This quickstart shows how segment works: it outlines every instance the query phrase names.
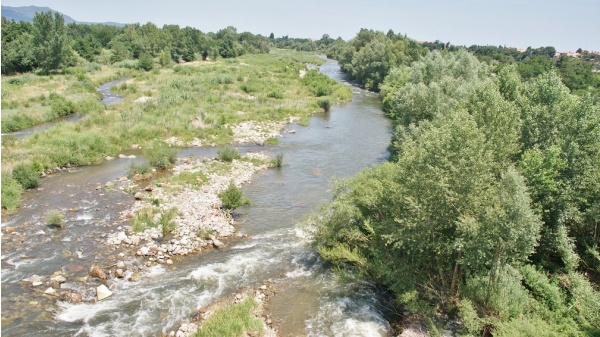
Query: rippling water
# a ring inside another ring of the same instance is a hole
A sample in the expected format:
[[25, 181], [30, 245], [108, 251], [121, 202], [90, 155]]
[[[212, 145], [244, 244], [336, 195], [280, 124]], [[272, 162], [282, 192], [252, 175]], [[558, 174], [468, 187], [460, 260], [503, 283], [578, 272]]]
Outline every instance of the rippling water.
[[[278, 293], [269, 304], [269, 312], [282, 335], [335, 336], [389, 336], [391, 332], [378, 292], [369, 284], [346, 284], [338, 280], [323, 265], [317, 253], [308, 247], [309, 237], [303, 224], [305, 217], [331, 198], [330, 182], [333, 177], [350, 177], [366, 167], [386, 159], [391, 130], [389, 121], [383, 115], [376, 95], [353, 87], [353, 101], [314, 116], [308, 126], [289, 125], [288, 130], [295, 130], [294, 134], [286, 132], [277, 146], [261, 148], [284, 155], [284, 167], [261, 172], [243, 191], [253, 201], [250, 207], [240, 209], [239, 232], [247, 237], [228, 241], [229, 248], [187, 257], [173, 268], [156, 266], [138, 282], [116, 280], [113, 296], [98, 303], [75, 304], [59, 303], [59, 310], [48, 315], [41, 309], [35, 319], [14, 319], [2, 324], [2, 335], [93, 336], [154, 336], [177, 328], [180, 322], [191, 317], [196, 309], [221, 299], [244, 287], [257, 287], [270, 278], [274, 283]], [[3, 252], [2, 294], [3, 314], [23, 289], [18, 281], [34, 272], [40, 275], [50, 274], [61, 266], [78, 263], [88, 266], [95, 250], [77, 239], [84, 235], [99, 235], [88, 231], [105, 231], [115, 212], [105, 204], [127, 206], [130, 198], [121, 200], [105, 200], [92, 188], [125, 173], [127, 161], [114, 161], [95, 167], [85, 167], [61, 181], [72, 186], [52, 186], [48, 178], [42, 182], [42, 191], [29, 193], [27, 207], [2, 225], [33, 227], [44, 208], [68, 208], [69, 195], [74, 195], [78, 211], [71, 217], [82, 224], [62, 233], [46, 232], [17, 252]], [[329, 60], [321, 68], [322, 72], [340, 81], [344, 80], [336, 61]], [[189, 149], [181, 153], [213, 156], [214, 149]], [[80, 197], [82, 189], [90, 191], [88, 199]], [[22, 259], [23, 255], [32, 255], [31, 259]]]

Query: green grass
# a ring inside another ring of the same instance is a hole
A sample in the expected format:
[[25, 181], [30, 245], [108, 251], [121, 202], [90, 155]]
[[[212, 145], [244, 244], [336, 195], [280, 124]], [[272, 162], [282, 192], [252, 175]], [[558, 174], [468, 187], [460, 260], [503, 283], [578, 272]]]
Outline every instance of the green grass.
[[1, 206], [3, 209], [12, 210], [16, 209], [18, 206], [20, 201], [20, 197], [23, 192], [23, 188], [20, 183], [11, 177], [7, 174], [3, 174], [1, 181]]
[[203, 324], [200, 330], [193, 337], [239, 337], [250, 334], [255, 335], [259, 334], [262, 330], [262, 322], [252, 314], [258, 305], [253, 298], [249, 298], [241, 302], [228, 305], [212, 314]]
[[169, 146], [163, 142], [155, 141], [151, 146], [144, 149], [144, 155], [149, 164], [154, 167], [158, 169], [165, 169], [170, 167], [176, 162], [177, 158], [177, 149]]
[[136, 212], [131, 221], [131, 226], [135, 232], [143, 232], [147, 228], [151, 227], [155, 227], [158, 225], [154, 221], [154, 214], [157, 212], [151, 207], [146, 207]]
[[[247, 55], [228, 61], [197, 62], [158, 69], [148, 72], [96, 64], [73, 68], [63, 74], [50, 76], [22, 75], [2, 79], [2, 128], [18, 129], [26, 125], [37, 124], [51, 117], [75, 111], [85, 116], [75, 123], [60, 123], [55, 127], [35, 134], [13, 146], [2, 147], [2, 167], [7, 173], [18, 164], [38, 163], [42, 170], [56, 167], [88, 165], [102, 162], [106, 156], [115, 156], [135, 144], [140, 144], [144, 149], [151, 148], [155, 140], [163, 141], [174, 136], [183, 142], [198, 138], [205, 144], [224, 145], [233, 143], [233, 126], [246, 121], [288, 121], [291, 115], [306, 124], [312, 114], [319, 110], [318, 98], [329, 98], [333, 104], [349, 99], [351, 95], [350, 89], [336, 82], [331, 82], [330, 96], [316, 97], [298, 75], [307, 63], [319, 64], [325, 61], [314, 55], [287, 50], [273, 50], [270, 54]], [[107, 107], [102, 104], [95, 88], [98, 84], [128, 75], [130, 80], [114, 89], [125, 97], [120, 103]], [[160, 156], [155, 167], [169, 167], [172, 163], [170, 156]], [[134, 102], [141, 96], [150, 96], [153, 100], [142, 104]]]
[[180, 185], [194, 189], [198, 189], [202, 186], [207, 183], [209, 179], [204, 173], [200, 172], [182, 172], [176, 175], [171, 178], [172, 183]]
[[128, 168], [127, 173], [127, 178], [131, 179], [132, 178], [137, 175], [143, 177], [151, 173], [152, 171], [152, 167], [147, 163], [141, 163], [139, 164], [135, 163], [131, 163]]

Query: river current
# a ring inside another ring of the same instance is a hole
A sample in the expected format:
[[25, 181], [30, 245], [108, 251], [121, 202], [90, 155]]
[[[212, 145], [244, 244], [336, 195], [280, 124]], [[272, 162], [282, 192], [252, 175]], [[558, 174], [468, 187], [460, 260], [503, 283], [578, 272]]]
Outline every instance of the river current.
[[[284, 154], [284, 167], [262, 171], [242, 190], [252, 201], [251, 206], [239, 209], [238, 228], [240, 238], [233, 240], [228, 248], [186, 257], [172, 268], [160, 265], [153, 268], [137, 282], [115, 280], [117, 291], [109, 298], [96, 303], [72, 304], [61, 302], [51, 310], [33, 310], [34, 314], [16, 313], [25, 317], [10, 318], [11, 304], [19, 299], [19, 293], [31, 291], [19, 281], [34, 274], [47, 275], [64, 266], [88, 265], [95, 253], [93, 246], [77, 239], [84, 236], [93, 236], [107, 230], [115, 215], [106, 205], [119, 209], [127, 209], [132, 197], [98, 195], [93, 186], [102, 185], [125, 173], [128, 163], [124, 161], [114, 161], [53, 176], [42, 180], [41, 190], [28, 192], [22, 209], [2, 221], [20, 231], [37, 234], [38, 241], [30, 239], [10, 252], [2, 248], [2, 316], [9, 316], [2, 323], [3, 336], [155, 336], [174, 330], [198, 309], [220, 300], [243, 288], [256, 288], [268, 280], [272, 283], [277, 293], [268, 304], [268, 312], [281, 336], [391, 336], [392, 332], [386, 313], [386, 303], [377, 289], [366, 283], [344, 283], [326, 268], [316, 252], [309, 245], [310, 238], [305, 222], [307, 216], [318, 212], [319, 206], [331, 200], [331, 179], [350, 177], [367, 167], [385, 160], [391, 133], [390, 123], [381, 110], [377, 95], [352, 86], [353, 100], [312, 117], [308, 126], [288, 125], [278, 145], [255, 149]], [[76, 224], [59, 233], [43, 228], [31, 229], [48, 208], [66, 208], [71, 204], [76, 211], [69, 215]], [[346, 81], [336, 61], [328, 60], [319, 70], [337, 80]], [[180, 155], [214, 156], [215, 149], [184, 149]]]

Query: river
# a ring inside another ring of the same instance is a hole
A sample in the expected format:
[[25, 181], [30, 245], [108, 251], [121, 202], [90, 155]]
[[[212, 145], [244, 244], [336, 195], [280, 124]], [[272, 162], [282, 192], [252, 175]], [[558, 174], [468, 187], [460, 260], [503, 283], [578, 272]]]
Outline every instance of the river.
[[[97, 303], [73, 304], [59, 302], [58, 309], [50, 304], [36, 303], [34, 310], [10, 316], [12, 303], [31, 302], [31, 298], [18, 294], [26, 291], [19, 280], [34, 274], [47, 275], [63, 266], [88, 265], [99, 249], [76, 239], [88, 235], [96, 235], [112, 226], [115, 212], [109, 204], [120, 210], [128, 207], [131, 197], [117, 194], [99, 195], [95, 188], [124, 174], [127, 166], [126, 161], [115, 161], [43, 179], [41, 191], [27, 192], [24, 208], [4, 221], [20, 231], [29, 231], [36, 240], [30, 239], [12, 251], [2, 250], [2, 335], [7, 336], [66, 336], [155, 336], [174, 330], [198, 309], [220, 300], [245, 287], [256, 288], [268, 280], [274, 285], [277, 295], [268, 303], [268, 311], [282, 336], [391, 336], [392, 332], [386, 316], [386, 306], [378, 291], [368, 284], [341, 282], [329, 271], [310, 246], [304, 219], [321, 205], [331, 199], [330, 182], [333, 177], [350, 177], [366, 167], [386, 159], [391, 132], [390, 122], [383, 114], [376, 94], [353, 87], [353, 101], [313, 116], [308, 126], [290, 125], [281, 140], [280, 144], [267, 148], [274, 153], [284, 153], [284, 165], [279, 169], [270, 169], [258, 174], [252, 182], [244, 187], [244, 192], [252, 201], [252, 206], [239, 209], [238, 227], [241, 237], [232, 241], [227, 249], [210, 251], [185, 258], [173, 268], [157, 265], [138, 282], [115, 280], [115, 295]], [[76, 210], [69, 215], [81, 223], [59, 232], [39, 227], [39, 218], [47, 209], [66, 208], [70, 205]], [[345, 81], [336, 61], [328, 60], [320, 70], [336, 80]], [[182, 150], [182, 154], [204, 155], [213, 149]]]

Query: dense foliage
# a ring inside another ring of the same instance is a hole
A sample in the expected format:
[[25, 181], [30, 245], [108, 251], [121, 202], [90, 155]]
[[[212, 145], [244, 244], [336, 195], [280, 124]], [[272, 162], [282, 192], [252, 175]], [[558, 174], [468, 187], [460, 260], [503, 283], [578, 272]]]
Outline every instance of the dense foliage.
[[[409, 65], [392, 66], [380, 87], [385, 109], [395, 122], [391, 161], [368, 169], [352, 179], [335, 182], [334, 199], [317, 218], [316, 246], [322, 256], [342, 270], [376, 281], [394, 292], [398, 301], [409, 310], [428, 315], [438, 311], [458, 316], [463, 323], [464, 332], [476, 335], [491, 333], [496, 336], [600, 335], [600, 293], [593, 282], [600, 274], [600, 127], [600, 109], [590, 96], [572, 94], [555, 68], [550, 67], [523, 79], [518, 65], [493, 66], [480, 61], [465, 49], [455, 51], [433, 51]], [[345, 71], [352, 71], [363, 66], [356, 61]]]
[[339, 60], [340, 65], [343, 70], [350, 75], [353, 80], [365, 86], [368, 90], [378, 91], [380, 85], [385, 77], [392, 68], [401, 65], [406, 65], [416, 60], [427, 51], [419, 46], [416, 41], [407, 38], [390, 30], [387, 34], [377, 31], [362, 29], [354, 39], [353, 39], [344, 44], [333, 44], [329, 47], [328, 55]]
[[45, 73], [62, 69], [77, 62], [76, 54], [88, 61], [104, 64], [112, 64], [128, 60], [140, 60], [135, 66], [149, 71], [154, 65], [154, 58], [158, 58], [161, 65], [176, 62], [220, 57], [227, 58], [235, 57], [248, 53], [267, 53], [274, 43], [271, 39], [247, 32], [238, 33], [236, 27], [227, 27], [215, 33], [205, 33], [195, 28], [189, 27], [182, 28], [177, 25], [165, 25], [161, 28], [149, 22], [143, 25], [132, 24], [121, 27], [99, 24], [84, 24], [72, 23], [65, 26], [63, 17], [58, 13], [45, 12], [36, 14], [32, 23], [10, 21], [2, 17], [2, 74], [22, 73], [38, 69]]

